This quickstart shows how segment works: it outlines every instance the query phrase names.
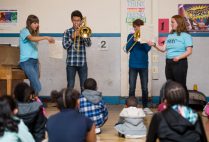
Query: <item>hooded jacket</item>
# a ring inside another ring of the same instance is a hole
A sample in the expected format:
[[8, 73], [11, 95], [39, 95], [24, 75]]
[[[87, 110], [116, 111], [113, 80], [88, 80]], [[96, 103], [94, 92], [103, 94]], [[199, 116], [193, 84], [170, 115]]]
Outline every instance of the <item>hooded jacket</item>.
[[41, 103], [34, 101], [35, 102], [25, 103], [18, 103], [18, 112], [17, 116], [22, 119], [23, 119], [24, 122], [33, 136], [36, 142], [41, 142], [45, 137], [45, 126], [47, 119], [44, 115], [42, 109], [42, 103]]
[[81, 97], [80, 98], [80, 107], [79, 109], [80, 113], [81, 113], [95, 122], [96, 126], [97, 127], [101, 127], [106, 121], [108, 117], [108, 111], [105, 105], [105, 104], [102, 99], [102, 93], [98, 91], [85, 89], [82, 93]]
[[[185, 113], [183, 113], [187, 115], [182, 115], [171, 107], [170, 107], [165, 110], [154, 115], [150, 124], [146, 142], [155, 142], [157, 138], [159, 138], [161, 142], [207, 142], [207, 140], [203, 126], [201, 119], [197, 113], [195, 112]], [[186, 107], [187, 110], [191, 108]], [[192, 117], [196, 115], [198, 117]]]
[[115, 126], [115, 128], [120, 134], [129, 135], [146, 135], [146, 132], [147, 130], [144, 124], [144, 119], [145, 115], [144, 111], [140, 108], [132, 107], [127, 107], [129, 108], [125, 108], [121, 111], [119, 121]]

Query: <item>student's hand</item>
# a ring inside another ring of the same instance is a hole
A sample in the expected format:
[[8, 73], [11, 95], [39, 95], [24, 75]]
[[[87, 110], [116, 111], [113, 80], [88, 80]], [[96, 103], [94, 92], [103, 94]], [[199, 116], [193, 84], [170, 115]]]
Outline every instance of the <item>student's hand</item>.
[[55, 43], [55, 42], [54, 38], [50, 37], [47, 37], [48, 42], [51, 43]]
[[76, 37], [79, 36], [80, 36], [79, 28], [75, 31]]
[[178, 57], [174, 57], [173, 60], [175, 62], [177, 62], [181, 59]]
[[146, 43], [150, 46], [154, 46], [156, 44], [154, 42], [150, 41], [149, 41]]
[[72, 39], [73, 39], [80, 35], [79, 32], [78, 28], [72, 35]]

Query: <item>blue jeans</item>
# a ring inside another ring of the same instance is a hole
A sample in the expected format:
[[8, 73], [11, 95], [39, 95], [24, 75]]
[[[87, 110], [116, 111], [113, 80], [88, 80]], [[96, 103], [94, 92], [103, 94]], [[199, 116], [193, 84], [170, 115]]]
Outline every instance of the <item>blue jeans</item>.
[[39, 68], [38, 61], [37, 59], [33, 59], [32, 58], [28, 59], [28, 60], [24, 62], [20, 62], [20, 66], [25, 73], [28, 78], [30, 82], [31, 87], [33, 88], [36, 94], [38, 94], [41, 90], [41, 84], [39, 80]]
[[80, 85], [81, 91], [84, 90], [84, 83], [87, 78], [87, 74], [88, 70], [87, 64], [84, 64], [84, 66], [79, 66], [81, 67], [75, 66], [68, 66], [66, 67], [67, 79], [67, 87], [71, 89], [73, 89], [75, 84], [75, 77], [77, 71], [79, 76], [80, 81]]
[[143, 108], [147, 107], [148, 99], [148, 69], [146, 68], [129, 68], [129, 96], [135, 96], [136, 83], [137, 79], [137, 75], [139, 74], [141, 83], [142, 95], [142, 102]]

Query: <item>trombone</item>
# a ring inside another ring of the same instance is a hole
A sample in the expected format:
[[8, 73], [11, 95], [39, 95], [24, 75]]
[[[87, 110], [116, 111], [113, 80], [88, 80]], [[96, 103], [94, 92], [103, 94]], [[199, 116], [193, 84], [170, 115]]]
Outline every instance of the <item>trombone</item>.
[[[127, 53], [131, 51], [131, 50], [135, 45], [139, 40], [140, 42], [140, 30], [137, 30], [129, 39], [126, 44], [127, 45], [133, 37], [135, 40], [136, 40], [128, 50], [128, 51], [125, 50]], [[125, 47], [126, 49], [126, 46]]]
[[78, 52], [80, 49], [80, 38], [89, 38], [90, 37], [92, 33], [91, 29], [87, 26], [86, 25], [86, 17], [83, 17], [82, 23], [79, 28], [78, 30], [79, 32], [78, 41], [78, 45], [77, 49], [75, 46], [76, 40], [76, 36], [74, 39], [74, 49]]

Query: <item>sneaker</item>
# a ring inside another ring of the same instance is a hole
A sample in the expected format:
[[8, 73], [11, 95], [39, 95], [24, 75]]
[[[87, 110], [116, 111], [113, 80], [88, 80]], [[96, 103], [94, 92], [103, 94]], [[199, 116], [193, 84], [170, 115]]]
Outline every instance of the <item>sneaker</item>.
[[143, 109], [145, 113], [145, 114], [150, 115], [154, 114], [153, 113], [149, 108], [145, 108]]
[[125, 135], [125, 138], [134, 139], [136, 139], [146, 137], [146, 135]]
[[100, 134], [101, 133], [101, 129], [100, 128], [96, 128], [95, 131], [96, 134]]

